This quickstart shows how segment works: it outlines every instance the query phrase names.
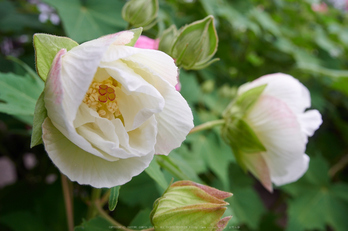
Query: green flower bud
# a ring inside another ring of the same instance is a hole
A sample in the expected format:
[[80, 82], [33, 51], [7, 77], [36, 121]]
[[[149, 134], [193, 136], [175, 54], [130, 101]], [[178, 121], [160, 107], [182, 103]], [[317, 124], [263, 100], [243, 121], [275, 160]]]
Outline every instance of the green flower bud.
[[156, 24], [157, 20], [156, 20], [158, 12], [159, 7], [158, 2], [158, 0], [129, 0], [124, 6], [122, 10], [122, 15], [123, 19], [129, 23], [130, 27], [143, 27], [145, 31], [146, 30], [149, 29]]
[[223, 200], [233, 195], [231, 193], [218, 190], [214, 188], [189, 181], [178, 181], [171, 185], [166, 191], [163, 196], [155, 201], [154, 208], [151, 213], [151, 221], [154, 226], [156, 231], [165, 230], [185, 230], [222, 231], [227, 224], [231, 216], [221, 219], [221, 217], [224, 213], [228, 204], [228, 203]]
[[218, 39], [214, 24], [214, 16], [209, 16], [204, 19], [194, 22], [180, 29], [180, 32], [174, 44], [170, 55], [176, 60], [176, 64], [188, 70], [195, 70], [202, 69], [219, 59], [211, 59], [217, 51]]
[[177, 29], [176, 29], [175, 25], [172, 25], [172, 26], [165, 30], [162, 34], [159, 39], [160, 40], [158, 50], [160, 50], [170, 55], [173, 45], [177, 37], [178, 33]]

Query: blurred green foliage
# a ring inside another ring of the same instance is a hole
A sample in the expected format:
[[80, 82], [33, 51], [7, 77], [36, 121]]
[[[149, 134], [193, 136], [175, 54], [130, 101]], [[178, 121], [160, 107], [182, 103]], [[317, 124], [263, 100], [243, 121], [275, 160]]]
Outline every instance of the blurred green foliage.
[[[182, 86], [181, 92], [191, 106], [195, 119], [195, 125], [220, 118], [223, 111], [233, 97], [237, 86], [266, 74], [277, 72], [287, 73], [299, 79], [311, 91], [312, 107], [321, 111], [324, 121], [321, 127], [309, 141], [306, 152], [311, 158], [309, 171], [297, 182], [277, 188], [273, 194], [268, 193], [252, 176], [243, 172], [236, 162], [230, 149], [221, 138], [219, 128], [190, 135], [182, 146], [174, 151], [167, 157], [158, 157], [148, 170], [121, 187], [119, 201], [111, 216], [124, 225], [139, 226], [149, 226], [149, 215], [154, 200], [160, 196], [173, 177], [177, 180], [186, 179], [208, 184], [219, 189], [232, 192], [234, 196], [228, 200], [230, 204], [225, 215], [234, 215], [226, 230], [285, 230], [290, 231], [313, 230], [348, 230], [347, 216], [348, 212], [348, 178], [346, 165], [348, 161], [348, 13], [333, 8], [328, 4], [327, 12], [316, 12], [311, 9], [312, 0], [192, 0], [161, 0], [157, 25], [143, 34], [153, 38], [159, 37], [164, 30], [174, 24], [179, 28], [194, 21], [202, 19], [208, 15], [214, 15], [219, 41], [219, 46], [216, 55], [221, 60], [200, 71], [180, 71], [180, 79]], [[24, 103], [21, 108], [13, 108], [12, 112], [0, 110], [14, 115], [0, 114], [0, 156], [8, 156], [16, 165], [17, 182], [0, 190], [0, 230], [28, 231], [33, 230], [65, 230], [66, 224], [64, 206], [58, 171], [46, 155], [41, 145], [30, 150], [30, 114], [20, 112], [34, 107], [34, 101], [40, 95], [42, 88], [27, 73], [23, 65], [7, 60], [5, 56], [15, 56], [34, 69], [33, 33], [47, 33], [69, 37], [80, 43], [106, 34], [124, 30], [128, 24], [122, 20], [121, 13], [125, 0], [76, 0], [42, 1], [54, 7], [62, 22], [56, 26], [49, 21], [42, 24], [39, 20], [39, 11], [36, 5], [24, 0], [0, 0], [0, 42], [1, 46], [0, 67], [0, 79], [1, 89], [5, 89], [17, 96], [8, 98], [3, 90], [0, 93], [0, 109], [12, 100]], [[87, 203], [91, 188], [74, 184], [74, 211], [76, 230], [109, 230], [109, 223], [98, 217], [86, 222]], [[39, 164], [30, 169], [26, 167], [23, 158], [26, 153], [34, 153]], [[52, 184], [47, 184], [47, 177], [53, 174], [59, 178]], [[21, 89], [20, 79], [32, 85], [31, 89]]]

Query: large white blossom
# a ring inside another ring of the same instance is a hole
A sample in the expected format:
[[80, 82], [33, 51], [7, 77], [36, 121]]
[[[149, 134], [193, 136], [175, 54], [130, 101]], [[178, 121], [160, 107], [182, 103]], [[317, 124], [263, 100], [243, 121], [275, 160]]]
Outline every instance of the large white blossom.
[[127, 31], [107, 36], [84, 43], [68, 51], [64, 49], [60, 50], [53, 61], [44, 92], [44, 99], [48, 115], [43, 124], [43, 140], [47, 153], [56, 166], [73, 181], [83, 184], [88, 184], [98, 188], [103, 187], [111, 187], [124, 184], [147, 168], [155, 153], [166, 155], [175, 148], [179, 147], [193, 126], [193, 118], [192, 113], [186, 101], [175, 89], [178, 71], [173, 59], [164, 53], [156, 50], [151, 50], [125, 46], [133, 37], [133, 32]]
[[265, 152], [255, 153], [247, 153], [242, 156], [243, 162], [246, 166], [262, 183], [269, 191], [272, 191], [272, 182], [278, 185], [286, 184], [297, 180], [308, 170], [309, 158], [305, 153], [306, 145], [308, 141], [308, 137], [313, 135], [322, 123], [322, 119], [320, 113], [316, 110], [307, 110], [311, 105], [311, 101], [310, 94], [307, 88], [292, 76], [280, 73], [263, 76], [241, 86], [238, 91], [239, 95], [253, 88], [266, 84], [268, 84], [255, 104], [247, 114], [244, 119], [253, 130], [258, 138], [267, 150]]

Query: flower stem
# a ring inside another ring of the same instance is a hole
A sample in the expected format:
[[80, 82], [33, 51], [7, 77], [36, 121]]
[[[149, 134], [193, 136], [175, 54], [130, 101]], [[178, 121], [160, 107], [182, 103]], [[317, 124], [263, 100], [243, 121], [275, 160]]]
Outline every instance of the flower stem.
[[115, 226], [116, 226], [115, 228], [126, 231], [134, 231], [131, 229], [129, 229], [124, 226], [116, 221], [104, 211], [100, 204], [98, 200], [97, 201], [93, 201], [95, 202], [93, 203], [95, 208], [96, 208], [98, 213], [104, 218], [109, 221], [109, 222]]
[[216, 126], [222, 125], [226, 122], [225, 121], [224, 119], [219, 119], [221, 120], [216, 120], [207, 122], [197, 126], [192, 129], [189, 133], [190, 134], [192, 134], [199, 131], [210, 129]]
[[64, 198], [66, 210], [67, 220], [68, 225], [68, 229], [69, 231], [73, 231], [74, 230], [74, 226], [73, 219], [74, 221], [73, 214], [72, 192], [72, 185], [71, 183], [69, 187], [69, 181], [65, 175], [61, 174], [61, 180]]
[[345, 168], [345, 167], [348, 163], [348, 155], [344, 155], [336, 164], [331, 167], [329, 171], [329, 175], [331, 178], [335, 176], [336, 173]]
[[108, 202], [110, 194], [110, 189], [107, 189], [109, 190], [105, 193], [104, 194], [101, 198], [100, 200], [100, 204], [102, 207]]
[[89, 207], [87, 214], [87, 220], [88, 220], [94, 217], [96, 214], [97, 213], [95, 205], [96, 201], [99, 201], [99, 198], [101, 194], [101, 189], [95, 188], [93, 188], [92, 191], [91, 199]]

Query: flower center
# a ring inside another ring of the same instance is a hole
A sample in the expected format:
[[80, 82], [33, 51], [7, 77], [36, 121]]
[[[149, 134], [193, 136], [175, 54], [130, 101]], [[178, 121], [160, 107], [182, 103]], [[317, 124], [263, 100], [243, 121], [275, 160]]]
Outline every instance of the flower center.
[[119, 83], [110, 77], [108, 79], [101, 82], [93, 81], [90, 86], [83, 100], [83, 103], [87, 104], [89, 107], [98, 112], [99, 116], [109, 119], [113, 119], [118, 117], [122, 117], [118, 106], [116, 94], [116, 88], [121, 86]]

